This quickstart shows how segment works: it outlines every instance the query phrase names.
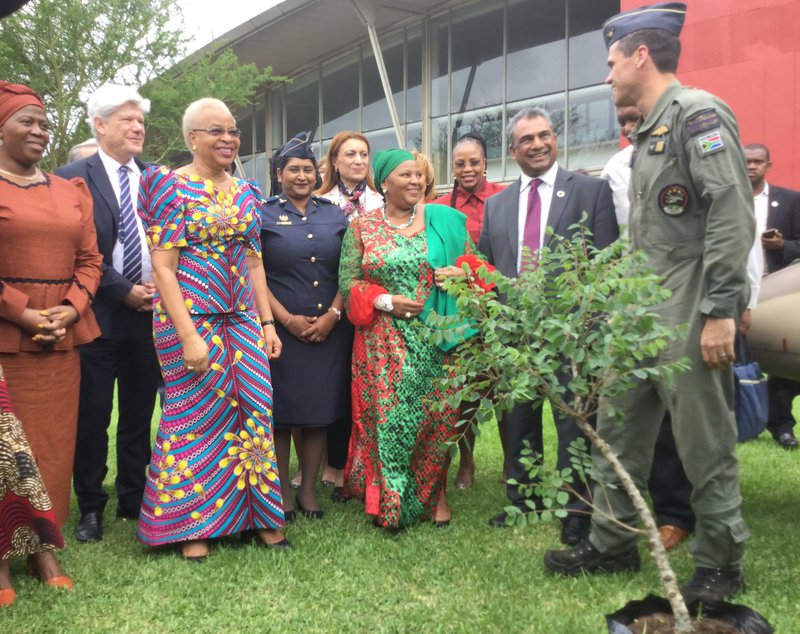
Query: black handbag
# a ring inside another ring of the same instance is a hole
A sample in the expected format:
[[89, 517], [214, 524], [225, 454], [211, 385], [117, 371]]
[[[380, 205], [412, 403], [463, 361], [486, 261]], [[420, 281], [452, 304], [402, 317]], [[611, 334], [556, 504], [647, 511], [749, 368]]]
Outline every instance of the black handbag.
[[733, 367], [735, 382], [735, 413], [738, 431], [738, 441], [742, 442], [756, 437], [762, 433], [766, 427], [768, 418], [768, 398], [766, 377], [762, 374], [758, 363], [754, 361], [745, 335], [737, 335], [735, 346], [736, 360]]

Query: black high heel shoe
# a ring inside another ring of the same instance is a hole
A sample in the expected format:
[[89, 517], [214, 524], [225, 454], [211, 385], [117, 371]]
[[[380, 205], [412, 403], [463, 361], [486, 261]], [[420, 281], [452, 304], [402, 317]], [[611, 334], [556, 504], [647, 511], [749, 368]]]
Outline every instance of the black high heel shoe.
[[324, 514], [323, 510], [318, 510], [314, 511], [305, 509], [301, 503], [298, 495], [295, 501], [296, 511], [305, 517], [309, 519], [314, 519], [318, 520], [323, 518]]
[[346, 503], [350, 498], [344, 493], [344, 486], [336, 486], [333, 490], [331, 497], [331, 501], [338, 504], [342, 503]]

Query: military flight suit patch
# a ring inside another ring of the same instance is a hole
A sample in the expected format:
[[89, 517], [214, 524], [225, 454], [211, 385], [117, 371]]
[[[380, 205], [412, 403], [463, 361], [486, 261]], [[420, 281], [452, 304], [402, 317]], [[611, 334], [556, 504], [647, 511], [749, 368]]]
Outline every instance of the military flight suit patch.
[[719, 128], [721, 124], [721, 120], [716, 110], [711, 107], [697, 113], [686, 120], [687, 130], [692, 137], [715, 128]]
[[699, 137], [697, 139], [700, 146], [700, 150], [703, 156], [710, 155], [724, 150], [725, 148], [724, 143], [719, 130], [715, 130]]
[[665, 214], [672, 216], [677, 216], [681, 214], [686, 210], [689, 201], [689, 197], [687, 189], [681, 185], [677, 184], [671, 184], [662, 189], [658, 197], [659, 206]]

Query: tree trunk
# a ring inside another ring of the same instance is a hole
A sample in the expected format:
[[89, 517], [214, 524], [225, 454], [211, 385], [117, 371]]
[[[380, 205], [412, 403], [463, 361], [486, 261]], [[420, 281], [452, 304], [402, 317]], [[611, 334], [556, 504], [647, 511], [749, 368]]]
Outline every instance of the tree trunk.
[[648, 540], [649, 550], [658, 569], [663, 589], [672, 609], [675, 620], [675, 631], [680, 634], [688, 634], [695, 631], [687, 608], [678, 586], [674, 571], [671, 567], [668, 556], [664, 548], [654, 519], [649, 507], [635, 483], [614, 452], [608, 444], [585, 419], [576, 416], [575, 421], [583, 432], [611, 465], [632, 502], [643, 524]]

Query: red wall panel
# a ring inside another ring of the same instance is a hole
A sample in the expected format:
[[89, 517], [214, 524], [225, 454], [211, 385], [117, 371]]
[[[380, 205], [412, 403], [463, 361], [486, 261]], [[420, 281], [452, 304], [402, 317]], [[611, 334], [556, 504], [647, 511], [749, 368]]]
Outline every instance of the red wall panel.
[[[770, 148], [773, 164], [768, 180], [777, 184], [800, 189], [800, 129], [798, 111], [800, 105], [796, 88], [800, 73], [800, 0], [685, 0], [688, 7], [686, 22], [681, 37], [683, 50], [678, 76], [683, 83], [710, 91], [726, 101], [737, 115], [743, 143], [762, 142]], [[632, 9], [645, 3], [635, 0], [621, 0], [622, 11]]]

